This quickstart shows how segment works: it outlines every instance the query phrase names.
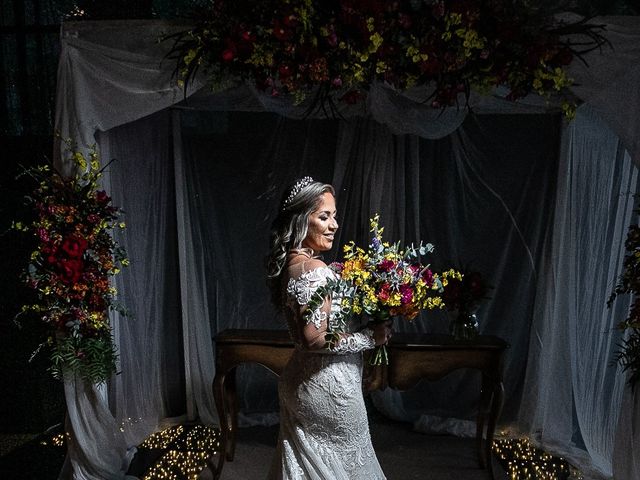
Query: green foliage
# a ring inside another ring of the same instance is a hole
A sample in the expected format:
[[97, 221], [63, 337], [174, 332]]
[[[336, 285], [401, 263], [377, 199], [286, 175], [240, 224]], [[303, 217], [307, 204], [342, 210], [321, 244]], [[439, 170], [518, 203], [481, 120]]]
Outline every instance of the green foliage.
[[49, 370], [56, 379], [62, 379], [67, 375], [77, 374], [82, 379], [90, 383], [102, 383], [116, 371], [117, 354], [111, 336], [94, 338], [81, 338], [67, 337], [57, 340], [56, 345], [50, 356], [51, 364]]
[[623, 371], [630, 371], [629, 384], [635, 386], [640, 379], [640, 226], [631, 224], [628, 231], [625, 247], [627, 252], [623, 264], [623, 270], [613, 291], [608, 299], [607, 306], [611, 307], [617, 295], [630, 294], [634, 299], [626, 319], [620, 322], [618, 326], [621, 330], [630, 332], [628, 338], [621, 343], [620, 349], [616, 354], [616, 359], [623, 367]]

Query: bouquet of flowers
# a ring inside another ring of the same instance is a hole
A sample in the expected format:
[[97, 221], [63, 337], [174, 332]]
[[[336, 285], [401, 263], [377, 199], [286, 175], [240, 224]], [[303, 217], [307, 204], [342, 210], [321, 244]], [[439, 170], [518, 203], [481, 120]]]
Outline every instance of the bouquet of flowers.
[[[433, 251], [433, 245], [420, 243], [417, 247], [412, 245], [403, 250], [399, 242], [392, 244], [383, 241], [382, 236], [384, 228], [379, 225], [379, 214], [370, 219], [371, 242], [366, 250], [355, 245], [353, 241], [344, 246], [344, 262], [331, 265], [341, 278], [329, 283], [312, 298], [311, 310], [321, 303], [325, 296], [332, 292], [339, 292], [342, 298], [341, 310], [336, 314], [338, 324], [344, 326], [346, 320], [350, 315], [364, 313], [372, 318], [374, 322], [384, 322], [398, 315], [412, 321], [422, 309], [444, 308], [445, 304], [441, 295], [449, 280], [461, 278], [460, 274], [452, 269], [438, 274], [431, 270], [429, 265], [422, 263], [421, 258]], [[377, 347], [371, 361], [373, 365], [388, 364], [388, 357], [385, 345]], [[333, 341], [343, 332], [340, 328], [328, 333], [328, 343]]]
[[37, 246], [31, 254], [25, 280], [27, 284], [36, 293], [36, 301], [23, 306], [18, 315], [33, 311], [48, 327], [48, 338], [38, 348], [31, 358], [45, 345], [51, 349], [51, 371], [55, 378], [62, 378], [64, 373], [78, 373], [80, 377], [93, 383], [105, 381], [115, 370], [116, 352], [112, 340], [108, 314], [109, 309], [117, 309], [124, 314], [124, 309], [115, 303], [116, 289], [109, 284], [109, 277], [120, 272], [120, 267], [129, 264], [124, 249], [117, 245], [111, 234], [114, 228], [125, 228], [124, 223], [119, 222], [120, 210], [111, 204], [111, 198], [97, 186], [102, 171], [96, 150], [90, 150], [88, 157], [74, 150], [72, 143], [68, 142], [71, 157], [80, 173], [72, 177], [63, 177], [47, 165], [36, 167], [27, 171], [39, 184], [29, 199], [37, 216], [31, 223], [14, 222], [14, 229], [32, 234], [37, 238]]
[[443, 299], [448, 310], [469, 313], [473, 313], [477, 308], [481, 301], [488, 298], [487, 293], [490, 287], [488, 286], [480, 272], [461, 269], [461, 277], [453, 278], [450, 280], [444, 289], [443, 295]]

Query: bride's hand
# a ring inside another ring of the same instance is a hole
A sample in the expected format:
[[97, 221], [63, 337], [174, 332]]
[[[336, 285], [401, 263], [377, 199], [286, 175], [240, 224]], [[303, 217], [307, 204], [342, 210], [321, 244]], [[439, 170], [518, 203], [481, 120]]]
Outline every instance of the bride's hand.
[[374, 338], [376, 346], [382, 345], [386, 344], [391, 337], [392, 336], [391, 321], [387, 319], [387, 321], [370, 325], [374, 333]]

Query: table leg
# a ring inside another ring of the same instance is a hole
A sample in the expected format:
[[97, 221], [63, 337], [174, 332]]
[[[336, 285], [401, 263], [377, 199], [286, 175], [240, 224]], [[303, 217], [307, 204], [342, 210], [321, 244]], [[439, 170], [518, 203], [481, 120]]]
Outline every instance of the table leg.
[[489, 414], [492, 396], [492, 389], [488, 376], [483, 373], [482, 378], [481, 390], [478, 409], [478, 413], [476, 425], [476, 443], [480, 468], [486, 468], [487, 464], [483, 447], [483, 439], [485, 431], [485, 425], [487, 414]]
[[238, 412], [238, 408], [236, 386], [236, 375], [235, 368], [234, 368], [227, 372], [227, 376], [223, 393], [225, 397], [224, 402], [228, 416], [228, 441], [226, 451], [227, 460], [233, 462], [235, 450], [237, 426]]
[[213, 384], [214, 399], [220, 423], [220, 433], [221, 437], [220, 442], [220, 448], [217, 466], [214, 467], [211, 463], [209, 465], [213, 473], [214, 479], [218, 479], [220, 477], [225, 460], [227, 456], [227, 451], [229, 439], [229, 429], [227, 408], [225, 404], [225, 397], [224, 393], [225, 387], [225, 374], [219, 370], [216, 373]]
[[502, 381], [497, 381], [494, 385], [493, 393], [486, 435], [485, 456], [487, 467], [491, 479], [494, 479], [492, 460], [492, 453], [493, 439], [497, 420], [499, 417], [502, 410], [504, 399], [504, 386]]

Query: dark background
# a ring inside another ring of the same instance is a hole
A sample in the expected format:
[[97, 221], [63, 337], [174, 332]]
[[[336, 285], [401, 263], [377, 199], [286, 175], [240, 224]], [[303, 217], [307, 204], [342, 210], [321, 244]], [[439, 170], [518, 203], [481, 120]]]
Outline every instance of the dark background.
[[[0, 91], [4, 92], [0, 104], [0, 148], [2, 163], [0, 175], [0, 363], [2, 370], [0, 377], [0, 434], [41, 433], [64, 420], [64, 399], [61, 385], [48, 376], [46, 358], [37, 357], [31, 364], [29, 358], [43, 337], [37, 319], [24, 317], [21, 329], [13, 320], [22, 304], [29, 301], [29, 293], [20, 283], [21, 272], [27, 264], [32, 245], [29, 239], [8, 230], [13, 220], [28, 220], [30, 214], [24, 205], [24, 198], [33, 187], [27, 178], [16, 179], [23, 167], [41, 163], [50, 157], [53, 147], [53, 119], [55, 108], [56, 73], [59, 49], [58, 36], [61, 22], [88, 19], [179, 18], [188, 15], [191, 6], [206, 4], [204, 0], [0, 0]], [[565, 3], [566, 9], [585, 15], [640, 15], [640, 0], [579, 0]]]

